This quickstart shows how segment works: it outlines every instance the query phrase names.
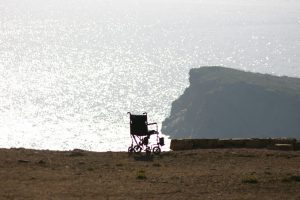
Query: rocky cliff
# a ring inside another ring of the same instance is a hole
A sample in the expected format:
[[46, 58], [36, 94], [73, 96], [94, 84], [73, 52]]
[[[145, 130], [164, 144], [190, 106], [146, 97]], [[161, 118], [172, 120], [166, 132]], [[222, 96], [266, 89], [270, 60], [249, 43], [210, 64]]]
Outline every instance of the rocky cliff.
[[289, 137], [300, 138], [300, 78], [280, 77], [268, 75], [241, 71], [233, 69], [220, 67], [202, 67], [190, 70], [190, 85], [178, 99], [172, 103], [171, 114], [162, 124], [162, 132], [171, 136], [171, 138], [255, 138], [278, 137]]

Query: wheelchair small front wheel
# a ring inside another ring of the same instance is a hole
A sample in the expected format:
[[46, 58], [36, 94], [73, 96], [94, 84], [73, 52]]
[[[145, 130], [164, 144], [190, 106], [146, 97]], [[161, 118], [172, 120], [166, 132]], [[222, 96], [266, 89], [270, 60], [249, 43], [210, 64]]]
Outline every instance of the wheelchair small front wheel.
[[159, 146], [155, 146], [153, 149], [153, 153], [156, 155], [159, 155], [161, 152], [161, 148]]
[[146, 155], [149, 156], [151, 155], [151, 149], [152, 148], [148, 147], [146, 149]]
[[139, 145], [135, 145], [134, 148], [134, 152], [136, 153], [140, 153], [142, 151], [142, 147]]

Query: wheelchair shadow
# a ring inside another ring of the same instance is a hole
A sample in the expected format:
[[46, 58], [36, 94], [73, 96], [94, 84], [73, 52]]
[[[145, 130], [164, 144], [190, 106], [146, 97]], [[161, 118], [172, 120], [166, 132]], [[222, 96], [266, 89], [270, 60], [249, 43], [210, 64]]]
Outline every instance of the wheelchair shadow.
[[153, 155], [139, 154], [134, 154], [133, 157], [135, 161], [148, 161], [152, 162], [154, 158], [154, 156]]

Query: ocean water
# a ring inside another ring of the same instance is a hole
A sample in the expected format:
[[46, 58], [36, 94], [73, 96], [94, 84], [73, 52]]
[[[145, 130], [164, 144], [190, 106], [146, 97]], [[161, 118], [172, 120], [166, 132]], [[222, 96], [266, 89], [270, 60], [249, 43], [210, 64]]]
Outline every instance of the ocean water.
[[[189, 69], [202, 66], [218, 65], [262, 73], [300, 77], [300, 1], [293, 0], [175, 0], [11, 0], [0, 0], [0, 148], [20, 147], [42, 149], [67, 150], [77, 148], [95, 151], [126, 151], [130, 144], [128, 111], [138, 114], [148, 112], [149, 122], [158, 122], [160, 127], [162, 121], [169, 115], [172, 103], [188, 86], [188, 75]], [[168, 150], [169, 139], [164, 150]]]

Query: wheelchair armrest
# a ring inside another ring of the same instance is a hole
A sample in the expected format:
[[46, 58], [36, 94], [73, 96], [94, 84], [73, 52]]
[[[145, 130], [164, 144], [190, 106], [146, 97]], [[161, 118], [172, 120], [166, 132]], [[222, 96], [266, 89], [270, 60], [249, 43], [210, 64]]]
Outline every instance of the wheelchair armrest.
[[156, 124], [157, 125], [156, 121], [155, 123], [149, 123], [146, 125], [152, 125]]

